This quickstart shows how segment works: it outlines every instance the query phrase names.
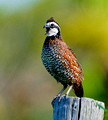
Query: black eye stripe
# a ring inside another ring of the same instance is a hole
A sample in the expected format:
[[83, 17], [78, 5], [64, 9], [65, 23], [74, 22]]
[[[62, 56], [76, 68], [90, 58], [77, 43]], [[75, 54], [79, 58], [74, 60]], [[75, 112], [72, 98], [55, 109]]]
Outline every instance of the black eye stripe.
[[54, 26], [54, 24], [51, 24], [51, 26]]
[[52, 29], [53, 28], [56, 26], [53, 24], [50, 25]]
[[53, 24], [53, 26], [51, 23], [50, 28], [57, 28], [59, 31], [59, 27]]

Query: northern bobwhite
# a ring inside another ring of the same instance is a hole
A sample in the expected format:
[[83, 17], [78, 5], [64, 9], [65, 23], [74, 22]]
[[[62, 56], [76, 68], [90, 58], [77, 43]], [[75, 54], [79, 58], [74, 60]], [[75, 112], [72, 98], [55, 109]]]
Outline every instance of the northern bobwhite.
[[48, 19], [44, 27], [42, 28], [46, 28], [46, 33], [44, 34], [48, 34], [45, 40], [43, 47], [41, 56], [42, 60], [43, 63], [48, 72], [59, 82], [64, 86], [62, 90], [59, 92], [57, 96], [61, 96], [62, 92], [66, 89], [68, 85], [70, 86], [66, 94], [67, 95], [68, 95], [72, 87], [77, 97], [83, 97], [83, 89], [82, 82], [84, 78], [83, 72], [81, 67], [77, 60], [77, 59], [74, 53], [73, 52], [67, 45], [64, 41], [61, 36], [59, 24], [57, 23], [53, 17], [49, 18], [51, 19]]

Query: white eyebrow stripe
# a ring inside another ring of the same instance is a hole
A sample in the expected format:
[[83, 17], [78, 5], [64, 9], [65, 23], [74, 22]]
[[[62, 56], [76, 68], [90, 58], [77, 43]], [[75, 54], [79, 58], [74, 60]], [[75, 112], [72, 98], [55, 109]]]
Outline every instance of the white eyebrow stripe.
[[46, 23], [47, 26], [51, 26], [49, 25], [53, 24], [58, 27], [60, 28], [58, 24], [54, 22], [50, 22]]

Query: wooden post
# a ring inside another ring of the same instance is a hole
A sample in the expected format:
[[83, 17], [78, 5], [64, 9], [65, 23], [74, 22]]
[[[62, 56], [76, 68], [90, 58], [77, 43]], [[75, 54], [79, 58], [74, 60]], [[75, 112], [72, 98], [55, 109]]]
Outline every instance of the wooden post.
[[58, 100], [61, 98], [57, 98], [52, 102], [53, 106], [53, 120], [103, 120], [104, 116], [104, 110], [105, 106], [103, 102], [101, 102], [88, 98], [81, 98], [81, 99], [77, 97], [65, 97], [65, 96], [60, 99], [62, 100]]

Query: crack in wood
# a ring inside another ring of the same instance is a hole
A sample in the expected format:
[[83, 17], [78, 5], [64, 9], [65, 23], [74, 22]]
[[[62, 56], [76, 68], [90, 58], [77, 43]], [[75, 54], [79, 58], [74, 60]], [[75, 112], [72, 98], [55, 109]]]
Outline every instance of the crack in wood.
[[104, 109], [99, 109], [101, 108], [98, 106], [97, 107], [97, 103], [103, 107], [104, 108], [105, 108], [105, 106], [103, 102], [98, 101], [88, 98], [86, 98], [82, 97], [84, 98], [72, 97], [62, 97], [60, 101], [59, 102], [59, 98], [56, 98], [53, 102], [53, 120], [103, 120], [104, 116]]
[[79, 109], [78, 116], [78, 120], [80, 120], [80, 116], [81, 108], [81, 97], [79, 100]]

